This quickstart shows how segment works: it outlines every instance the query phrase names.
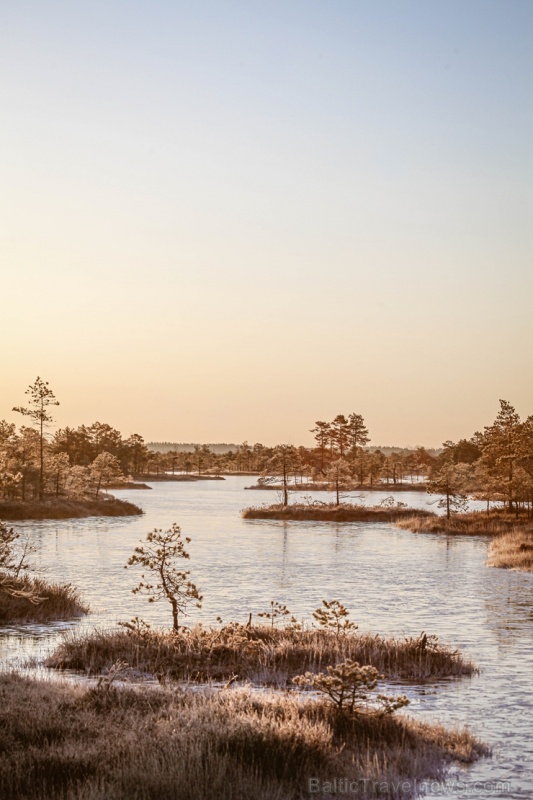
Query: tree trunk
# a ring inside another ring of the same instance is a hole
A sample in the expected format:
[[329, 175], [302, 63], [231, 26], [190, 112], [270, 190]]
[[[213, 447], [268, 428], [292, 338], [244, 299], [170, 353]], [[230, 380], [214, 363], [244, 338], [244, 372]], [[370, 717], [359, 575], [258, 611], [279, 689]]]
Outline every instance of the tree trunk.
[[174, 598], [172, 598], [171, 601], [172, 608], [173, 626], [173, 630], [177, 633], [179, 629], [178, 618], [178, 614], [179, 612], [177, 604]]
[[39, 490], [39, 500], [43, 500], [44, 494], [44, 460], [43, 437], [43, 420], [41, 415], [40, 426], [40, 467]]
[[285, 507], [288, 506], [288, 477], [286, 465], [284, 465], [283, 468], [283, 504]]

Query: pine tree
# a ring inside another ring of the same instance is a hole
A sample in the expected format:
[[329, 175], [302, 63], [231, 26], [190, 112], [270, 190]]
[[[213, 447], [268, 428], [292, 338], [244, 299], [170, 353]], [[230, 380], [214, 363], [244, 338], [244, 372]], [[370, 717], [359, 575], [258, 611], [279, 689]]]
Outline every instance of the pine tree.
[[50, 406], [59, 405], [52, 391], [48, 387], [48, 382], [44, 382], [38, 375], [33, 385], [29, 386], [25, 393], [29, 395], [28, 408], [22, 406], [14, 407], [13, 410], [31, 418], [39, 433], [39, 442], [40, 446], [39, 455], [39, 499], [42, 500], [44, 496], [44, 453], [45, 431], [46, 427], [54, 420], [48, 410]]

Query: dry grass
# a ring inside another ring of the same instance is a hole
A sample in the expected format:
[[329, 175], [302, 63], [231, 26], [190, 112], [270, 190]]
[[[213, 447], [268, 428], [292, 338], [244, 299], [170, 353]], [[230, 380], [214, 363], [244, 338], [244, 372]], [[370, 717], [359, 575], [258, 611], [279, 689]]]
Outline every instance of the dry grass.
[[520, 530], [513, 530], [500, 536], [492, 541], [489, 551], [488, 566], [513, 569], [520, 571], [533, 572], [533, 530], [528, 531]]
[[360, 522], [390, 522], [409, 517], [432, 517], [432, 512], [407, 508], [387, 508], [380, 506], [367, 507], [348, 503], [342, 503], [338, 505], [331, 503], [323, 503], [319, 504], [292, 504], [285, 506], [278, 504], [260, 507], [250, 507], [242, 510], [242, 517], [246, 519], [304, 520], [309, 521]]
[[142, 509], [133, 503], [112, 497], [93, 499], [52, 498], [41, 501], [0, 501], [0, 519], [11, 521], [33, 519], [33, 520], [79, 518], [95, 516], [110, 516], [117, 517], [143, 514]]
[[526, 533], [533, 533], [533, 520], [523, 516], [518, 518], [513, 514], [507, 512], [495, 511], [488, 515], [484, 512], [478, 512], [460, 513], [452, 516], [449, 520], [445, 517], [433, 514], [423, 517], [413, 516], [395, 521], [397, 527], [419, 533], [441, 533], [453, 535], [488, 535], [493, 536], [508, 532], [514, 529], [519, 529]]
[[108, 670], [118, 661], [126, 663], [133, 672], [173, 680], [207, 681], [247, 680], [262, 685], [286, 687], [294, 676], [306, 671], [319, 672], [327, 666], [348, 659], [373, 666], [390, 679], [421, 680], [474, 674], [478, 669], [471, 661], [432, 638], [386, 638], [379, 636], [351, 634], [337, 636], [332, 632], [321, 630], [300, 630], [231, 624], [219, 629], [207, 629], [200, 626], [179, 633], [121, 629], [82, 635], [70, 633], [47, 661], [47, 666], [99, 674]]
[[41, 599], [43, 602], [33, 603], [25, 596], [13, 596], [10, 592], [0, 591], [0, 625], [4, 625], [23, 622], [46, 622], [52, 620], [62, 620], [81, 616], [90, 610], [81, 601], [75, 589], [69, 584], [48, 583], [42, 579], [25, 577], [15, 579], [8, 577], [8, 583], [11, 588], [18, 592], [28, 593]]
[[[395, 797], [393, 785], [403, 780], [443, 779], [449, 764], [456, 759], [467, 763], [489, 753], [488, 749], [466, 731], [451, 731], [401, 717], [363, 716], [349, 719], [336, 713], [329, 703], [288, 696], [259, 696], [242, 691], [196, 692], [162, 689], [116, 688], [112, 683], [88, 690], [77, 686], [31, 681], [15, 675], [1, 675], [0, 680], [0, 797], [4, 800], [190, 800], [296, 800], [308, 794], [308, 781], [312, 776], [324, 781], [338, 775], [359, 783], [361, 797]], [[373, 781], [389, 782], [390, 793], [379, 792]]]

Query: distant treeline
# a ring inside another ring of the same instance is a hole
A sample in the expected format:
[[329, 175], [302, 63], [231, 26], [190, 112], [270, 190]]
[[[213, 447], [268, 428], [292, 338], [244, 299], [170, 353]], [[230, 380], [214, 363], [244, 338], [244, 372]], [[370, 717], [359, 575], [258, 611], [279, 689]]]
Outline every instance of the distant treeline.
[[421, 448], [421, 446], [405, 447], [387, 446], [383, 446], [369, 446], [365, 448], [368, 452], [374, 452], [379, 451], [386, 456], [390, 456], [391, 454], [408, 455], [413, 453], [420, 449], [424, 449], [427, 453], [433, 457], [437, 456], [442, 452], [443, 448]]
[[183, 443], [161, 442], [148, 442], [146, 446], [151, 450], [161, 453], [177, 452], [184, 453], [193, 453], [197, 447], [206, 446], [212, 453], [219, 454], [223, 454], [237, 451], [239, 445], [236, 443], [208, 443], [204, 445], [200, 443]]
[[[197, 448], [206, 447], [214, 454], [224, 454], [238, 451], [240, 445], [236, 443], [184, 443], [162, 442], [147, 442], [146, 445], [150, 450], [161, 453], [177, 452], [182, 453], [191, 453], [195, 452]], [[408, 447], [386, 446], [368, 446], [364, 449], [370, 453], [378, 450], [386, 456], [393, 454], [406, 455], [416, 452], [419, 448], [418, 446]], [[442, 452], [442, 448], [424, 448], [433, 457], [437, 456]]]

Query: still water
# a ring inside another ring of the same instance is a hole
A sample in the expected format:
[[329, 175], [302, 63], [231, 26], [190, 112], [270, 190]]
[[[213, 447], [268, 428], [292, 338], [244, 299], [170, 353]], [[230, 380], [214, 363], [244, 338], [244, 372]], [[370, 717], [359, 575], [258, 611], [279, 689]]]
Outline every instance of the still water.
[[[143, 507], [143, 517], [16, 523], [17, 530], [30, 530], [39, 548], [33, 561], [49, 580], [74, 583], [92, 610], [82, 621], [0, 629], [0, 664], [20, 667], [28, 657], [42, 659], [59, 641], [65, 630], [109, 626], [137, 615], [155, 625], [170, 625], [168, 609], [131, 593], [137, 577], [136, 570], [123, 568], [134, 547], [149, 530], [177, 523], [192, 540], [189, 546], [191, 577], [205, 597], [201, 610], [191, 609], [190, 622], [214, 623], [217, 617], [245, 622], [250, 614], [266, 610], [272, 598], [286, 604], [294, 615], [308, 621], [323, 598], [342, 600], [361, 630], [398, 635], [418, 635], [423, 629], [471, 655], [481, 669], [479, 677], [408, 687], [409, 713], [419, 718], [465, 725], [493, 747], [494, 756], [453, 774], [463, 783], [428, 792], [427, 797], [468, 797], [533, 798], [533, 575], [486, 568], [488, 541], [485, 537], [448, 537], [413, 534], [386, 524], [253, 521], [240, 519], [240, 510], [247, 505], [273, 502], [275, 492], [243, 491], [254, 478], [234, 476], [223, 481], [154, 483], [152, 491], [116, 492]], [[420, 492], [400, 492], [395, 498], [415, 507], [426, 507], [431, 498]], [[492, 787], [486, 781], [507, 782], [511, 788]]]

